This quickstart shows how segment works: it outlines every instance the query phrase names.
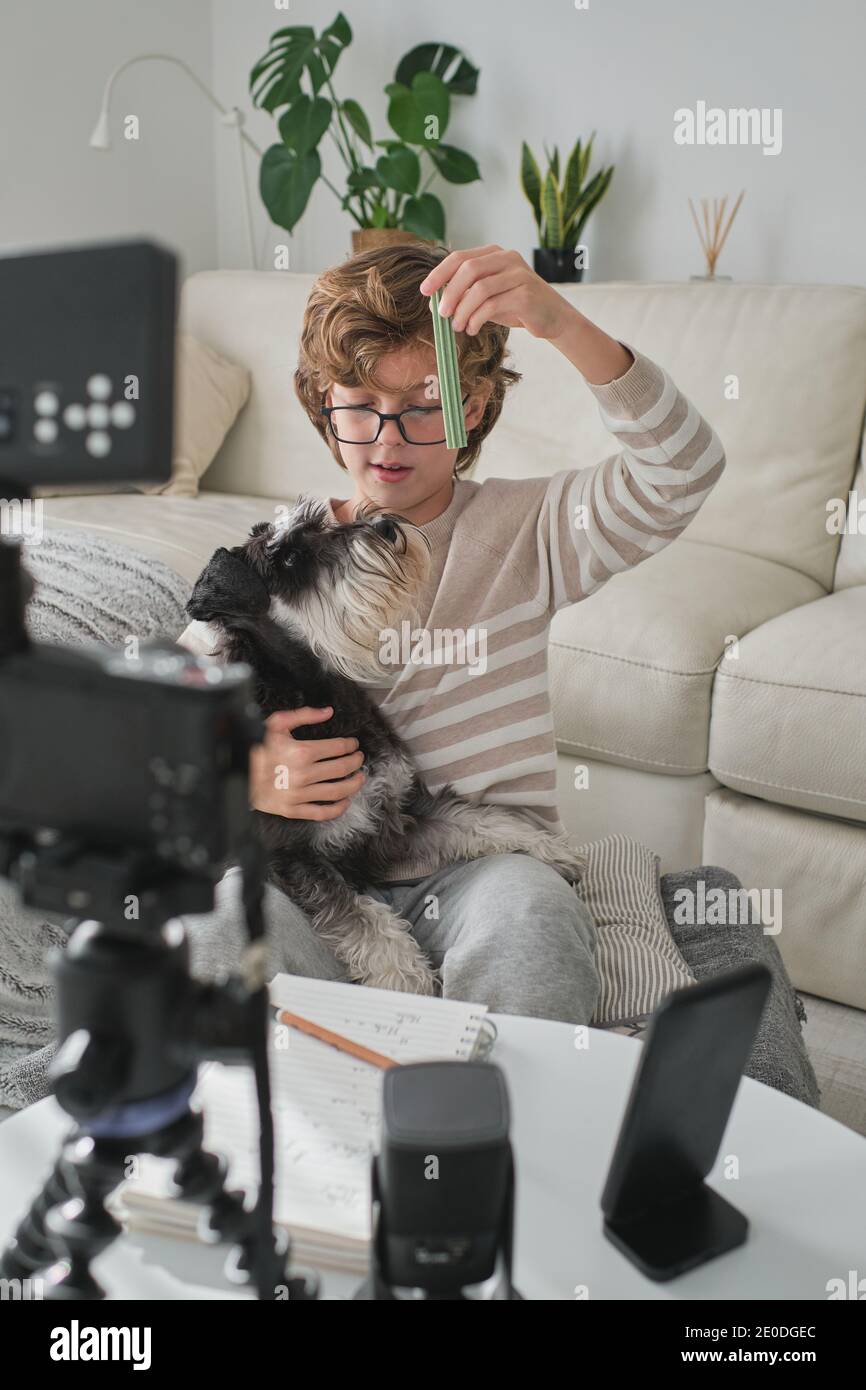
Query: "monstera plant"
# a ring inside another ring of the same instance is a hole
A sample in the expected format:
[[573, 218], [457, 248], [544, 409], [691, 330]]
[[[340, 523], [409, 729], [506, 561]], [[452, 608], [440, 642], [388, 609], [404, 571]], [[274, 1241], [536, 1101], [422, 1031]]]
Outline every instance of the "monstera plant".
[[[260, 194], [273, 222], [291, 232], [302, 217], [315, 184], [321, 179], [360, 228], [433, 240], [445, 240], [445, 212], [440, 199], [427, 188], [437, 175], [449, 183], [464, 184], [481, 178], [474, 157], [443, 139], [449, 123], [452, 99], [475, 94], [479, 72], [458, 49], [431, 41], [415, 47], [398, 62], [393, 81], [384, 88], [388, 98], [387, 120], [393, 136], [374, 140], [370, 120], [356, 99], [338, 97], [332, 81], [337, 63], [354, 37], [346, 16], [341, 13], [319, 36], [310, 26], [292, 26], [273, 33], [267, 51], [249, 74], [252, 102], [275, 116], [280, 139], [263, 154], [260, 172]], [[327, 133], [347, 168], [344, 193], [323, 174], [319, 145]]]

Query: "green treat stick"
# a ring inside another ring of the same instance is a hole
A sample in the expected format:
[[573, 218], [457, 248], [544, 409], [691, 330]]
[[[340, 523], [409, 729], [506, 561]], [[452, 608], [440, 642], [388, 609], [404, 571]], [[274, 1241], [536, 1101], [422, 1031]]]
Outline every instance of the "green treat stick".
[[446, 442], [452, 448], [453, 428], [451, 409], [451, 394], [448, 386], [447, 365], [444, 346], [443, 322], [438, 312], [440, 292], [436, 290], [431, 297], [430, 305], [433, 321], [434, 342], [437, 362], [437, 380], [440, 404], [443, 412], [446, 434]]
[[430, 305], [433, 318], [434, 335], [440, 396], [445, 426], [445, 442], [449, 448], [463, 448], [468, 444], [463, 413], [456, 342], [451, 317], [442, 317], [439, 313], [440, 290], [431, 295]]
[[452, 320], [450, 316], [441, 320], [443, 342], [446, 352], [450, 398], [452, 406], [452, 420], [454, 436], [454, 444], [450, 447], [465, 447], [467, 442], [461, 397], [458, 356]]

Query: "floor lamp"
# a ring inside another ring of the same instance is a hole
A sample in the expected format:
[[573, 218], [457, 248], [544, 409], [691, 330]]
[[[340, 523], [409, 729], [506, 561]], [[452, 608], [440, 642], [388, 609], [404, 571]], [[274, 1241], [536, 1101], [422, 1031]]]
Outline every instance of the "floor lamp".
[[102, 150], [110, 150], [109, 115], [113, 86], [120, 73], [137, 63], [155, 60], [168, 62], [180, 67], [211, 103], [220, 113], [223, 124], [236, 130], [238, 137], [237, 141], [250, 262], [253, 269], [259, 269], [255, 250], [252, 213], [248, 185], [244, 145], [249, 146], [260, 158], [262, 151], [243, 129], [244, 115], [237, 107], [225, 107], [187, 64], [170, 54], [158, 53], [145, 53], [131, 58], [120, 65], [111, 73], [105, 85], [99, 117], [89, 141], [91, 147]]

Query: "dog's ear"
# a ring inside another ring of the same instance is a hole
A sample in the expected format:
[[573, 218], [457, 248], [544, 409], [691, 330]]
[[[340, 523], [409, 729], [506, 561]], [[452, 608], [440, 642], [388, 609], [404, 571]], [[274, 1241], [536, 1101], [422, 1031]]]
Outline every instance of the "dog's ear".
[[261, 578], [236, 554], [224, 548], [216, 551], [196, 582], [185, 610], [194, 619], [205, 621], [222, 617], [254, 617], [267, 613], [271, 597]]

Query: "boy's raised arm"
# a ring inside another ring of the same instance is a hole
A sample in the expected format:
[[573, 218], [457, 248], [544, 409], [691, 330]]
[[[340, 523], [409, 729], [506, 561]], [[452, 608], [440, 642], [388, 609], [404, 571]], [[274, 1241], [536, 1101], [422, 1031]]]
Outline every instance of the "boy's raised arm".
[[550, 342], [575, 366], [600, 405], [602, 420], [620, 445], [619, 452], [590, 467], [562, 472], [551, 478], [499, 483], [509, 529], [516, 520], [515, 546], [508, 556], [527, 584], [535, 572], [537, 589], [532, 601], [550, 612], [588, 596], [614, 574], [630, 568], [665, 547], [684, 530], [721, 475], [726, 461], [720, 439], [660, 366], [631, 346], [607, 334], [535, 273], [517, 252], [492, 245], [449, 253], [419, 286], [424, 294], [443, 288], [439, 312], [453, 315], [454, 330], [475, 333], [488, 320], [527, 331]]
[[599, 403], [602, 421], [618, 442], [621, 449], [595, 465], [556, 474], [548, 481], [537, 516], [538, 557], [547, 556], [547, 601], [551, 612], [589, 596], [614, 574], [627, 570], [668, 545], [685, 529], [722, 474], [726, 462], [720, 438], [661, 367], [629, 344], [623, 344], [635, 359], [624, 374], [605, 384], [586, 383]]

